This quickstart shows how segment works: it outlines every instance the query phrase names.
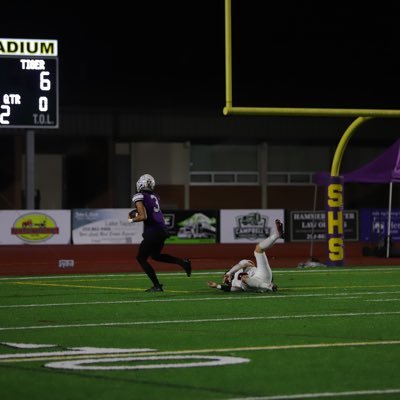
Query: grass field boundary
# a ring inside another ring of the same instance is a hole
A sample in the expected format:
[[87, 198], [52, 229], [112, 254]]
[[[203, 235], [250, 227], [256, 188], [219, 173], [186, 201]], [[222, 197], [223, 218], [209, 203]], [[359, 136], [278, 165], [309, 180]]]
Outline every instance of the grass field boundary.
[[0, 356], [2, 395], [6, 400], [52, 400], [55, 396], [61, 400], [87, 400], [87, 395], [100, 400], [135, 397], [143, 399], [237, 400], [330, 399], [400, 398], [400, 389], [397, 366], [400, 354], [400, 268], [391, 265], [384, 267], [361, 266], [347, 268], [298, 268], [274, 270], [274, 280], [280, 288], [276, 293], [230, 293], [209, 288], [206, 282], [222, 280], [222, 272], [212, 268], [195, 271], [189, 279], [184, 273], [164, 270], [160, 275], [166, 289], [163, 293], [146, 293], [139, 288], [148, 288], [148, 278], [143, 272], [115, 271], [82, 275], [78, 269], [64, 274], [9, 277], [0, 277]]

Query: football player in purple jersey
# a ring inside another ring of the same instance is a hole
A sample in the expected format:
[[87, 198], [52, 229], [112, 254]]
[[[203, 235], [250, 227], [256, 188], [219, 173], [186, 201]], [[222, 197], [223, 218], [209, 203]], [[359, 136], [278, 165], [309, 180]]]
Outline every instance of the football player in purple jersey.
[[145, 291], [150, 292], [163, 292], [163, 286], [159, 281], [154, 269], [148, 261], [149, 257], [157, 261], [180, 265], [185, 271], [188, 277], [191, 275], [192, 270], [190, 260], [178, 258], [168, 254], [161, 253], [168, 234], [164, 219], [164, 216], [160, 207], [160, 197], [154, 192], [155, 180], [150, 174], [143, 174], [138, 180], [136, 184], [137, 193], [132, 197], [132, 201], [134, 209], [129, 214], [129, 220], [132, 222], [138, 222], [143, 221], [144, 225], [143, 235], [143, 239], [140, 245], [136, 259], [152, 282], [153, 286]]
[[224, 275], [223, 280], [223, 284], [218, 284], [212, 280], [208, 282], [208, 287], [219, 289], [225, 291], [267, 292], [269, 291], [274, 292], [278, 290], [277, 285], [273, 281], [272, 272], [266, 255], [265, 250], [269, 248], [280, 238], [284, 237], [283, 224], [278, 218], [275, 222], [277, 231], [256, 245], [254, 253], [256, 264], [250, 260], [242, 260], [227, 271]]

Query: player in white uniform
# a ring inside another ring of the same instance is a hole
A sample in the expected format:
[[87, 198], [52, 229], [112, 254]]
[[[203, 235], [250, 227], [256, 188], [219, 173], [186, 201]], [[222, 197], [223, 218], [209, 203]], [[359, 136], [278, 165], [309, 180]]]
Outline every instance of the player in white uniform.
[[271, 247], [279, 238], [283, 237], [283, 225], [281, 221], [277, 219], [275, 222], [276, 226], [276, 232], [256, 245], [254, 252], [254, 254], [256, 261], [256, 266], [252, 260], [242, 260], [237, 264], [232, 267], [224, 274], [223, 283], [221, 286], [215, 282], [211, 281], [208, 282], [208, 286], [226, 291], [249, 291], [258, 292], [277, 291], [277, 285], [273, 281], [272, 272], [266, 255], [265, 250]]

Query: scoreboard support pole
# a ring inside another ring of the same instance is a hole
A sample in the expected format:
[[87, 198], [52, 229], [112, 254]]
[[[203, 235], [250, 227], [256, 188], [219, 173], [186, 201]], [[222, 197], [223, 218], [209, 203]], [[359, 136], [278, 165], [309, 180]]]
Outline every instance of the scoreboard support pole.
[[26, 204], [25, 208], [28, 210], [32, 210], [35, 209], [35, 130], [27, 130], [26, 133], [26, 161], [25, 159], [26, 167], [25, 194], [26, 200]]

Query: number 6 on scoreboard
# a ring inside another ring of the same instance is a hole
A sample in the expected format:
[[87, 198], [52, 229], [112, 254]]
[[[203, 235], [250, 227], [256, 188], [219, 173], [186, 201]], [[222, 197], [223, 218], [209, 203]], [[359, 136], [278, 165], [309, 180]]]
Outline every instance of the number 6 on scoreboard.
[[48, 78], [44, 77], [50, 75], [50, 72], [46, 71], [42, 71], [40, 74], [40, 83], [39, 85], [41, 90], [44, 91], [49, 91], [51, 88], [51, 82]]

